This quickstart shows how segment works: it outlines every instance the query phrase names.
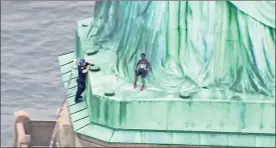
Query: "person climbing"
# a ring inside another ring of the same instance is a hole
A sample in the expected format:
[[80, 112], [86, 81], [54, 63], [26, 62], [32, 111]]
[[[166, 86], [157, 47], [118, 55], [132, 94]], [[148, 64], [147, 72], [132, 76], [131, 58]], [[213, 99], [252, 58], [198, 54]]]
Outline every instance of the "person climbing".
[[149, 69], [151, 73], [152, 70], [151, 65], [147, 59], [146, 60], [146, 56], [145, 53], [143, 53], [141, 54], [141, 58], [137, 63], [135, 69], [135, 74], [134, 89], [137, 87], [137, 83], [136, 85], [138, 78], [138, 76], [141, 76], [142, 82], [142, 86], [140, 90], [142, 90], [140, 91], [144, 90], [145, 86], [145, 77], [147, 76]]
[[[78, 69], [77, 87], [77, 89], [75, 97], [75, 102], [78, 103], [82, 101], [81, 98], [82, 98], [81, 94], [83, 93], [85, 89], [86, 79], [86, 75], [89, 69], [89, 65], [93, 66], [95, 65], [88, 62], [86, 62], [84, 58], [83, 58], [79, 60], [79, 64], [77, 69]], [[77, 64], [77, 60], [75, 60], [76, 65]]]

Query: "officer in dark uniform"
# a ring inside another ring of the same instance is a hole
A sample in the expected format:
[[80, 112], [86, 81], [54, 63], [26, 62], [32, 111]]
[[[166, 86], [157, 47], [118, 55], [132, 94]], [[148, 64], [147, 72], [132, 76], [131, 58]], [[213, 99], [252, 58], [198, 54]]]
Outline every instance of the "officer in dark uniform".
[[80, 59], [78, 67], [78, 71], [77, 86], [77, 91], [75, 97], [75, 102], [78, 103], [82, 101], [81, 98], [82, 98], [81, 94], [84, 92], [85, 88], [86, 81], [86, 77], [88, 70], [89, 70], [88, 65], [94, 66], [95, 65], [85, 61], [85, 59]]

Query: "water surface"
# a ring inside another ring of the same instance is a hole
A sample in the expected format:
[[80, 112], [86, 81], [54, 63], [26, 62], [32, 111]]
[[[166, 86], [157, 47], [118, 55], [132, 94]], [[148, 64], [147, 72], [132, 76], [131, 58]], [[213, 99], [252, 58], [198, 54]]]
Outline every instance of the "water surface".
[[36, 1], [5, 1], [1, 3], [1, 147], [6, 146], [11, 146], [13, 142], [13, 114], [15, 111], [24, 110], [28, 112], [33, 120], [55, 120], [57, 109], [61, 104], [65, 96], [65, 90], [62, 85], [57, 57], [61, 54], [74, 50], [75, 45], [74, 42], [75, 36], [74, 29], [76, 29], [76, 20], [78, 20], [92, 16], [94, 2], [90, 1], [71, 1], [66, 2], [44, 1], [40, 2]]

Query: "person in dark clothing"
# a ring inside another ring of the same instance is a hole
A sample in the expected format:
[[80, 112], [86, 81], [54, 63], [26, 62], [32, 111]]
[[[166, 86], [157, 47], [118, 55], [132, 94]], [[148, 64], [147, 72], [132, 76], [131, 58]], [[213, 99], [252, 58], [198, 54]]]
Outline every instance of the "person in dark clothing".
[[142, 90], [140, 91], [144, 90], [145, 86], [145, 78], [147, 75], [148, 74], [148, 70], [152, 71], [151, 65], [147, 59], [145, 57], [147, 56], [143, 53], [141, 54], [141, 58], [137, 63], [135, 69], [135, 75], [134, 88], [138, 87], [137, 86], [137, 83], [136, 85], [138, 78], [138, 76], [141, 76], [142, 82], [142, 86], [140, 90]]
[[88, 66], [91, 65], [91, 66], [95, 65], [85, 61], [85, 59], [80, 59], [79, 64], [77, 69], [78, 69], [77, 87], [77, 91], [75, 97], [75, 102], [77, 103], [82, 101], [81, 98], [82, 98], [81, 94], [84, 92], [85, 88], [86, 81], [86, 77], [88, 70]]

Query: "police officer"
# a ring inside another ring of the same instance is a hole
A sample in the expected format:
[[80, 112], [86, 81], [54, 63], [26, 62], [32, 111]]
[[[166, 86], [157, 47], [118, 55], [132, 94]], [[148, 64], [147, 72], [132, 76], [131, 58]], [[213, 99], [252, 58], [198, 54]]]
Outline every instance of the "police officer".
[[[82, 101], [81, 98], [82, 98], [81, 94], [84, 92], [85, 88], [86, 81], [86, 77], [88, 70], [89, 70], [88, 65], [94, 66], [95, 65], [85, 61], [85, 59], [80, 59], [79, 62], [78, 69], [77, 67], [78, 71], [77, 86], [77, 91], [75, 97], [75, 102], [78, 103]], [[76, 63], [76, 60], [75, 61]]]

